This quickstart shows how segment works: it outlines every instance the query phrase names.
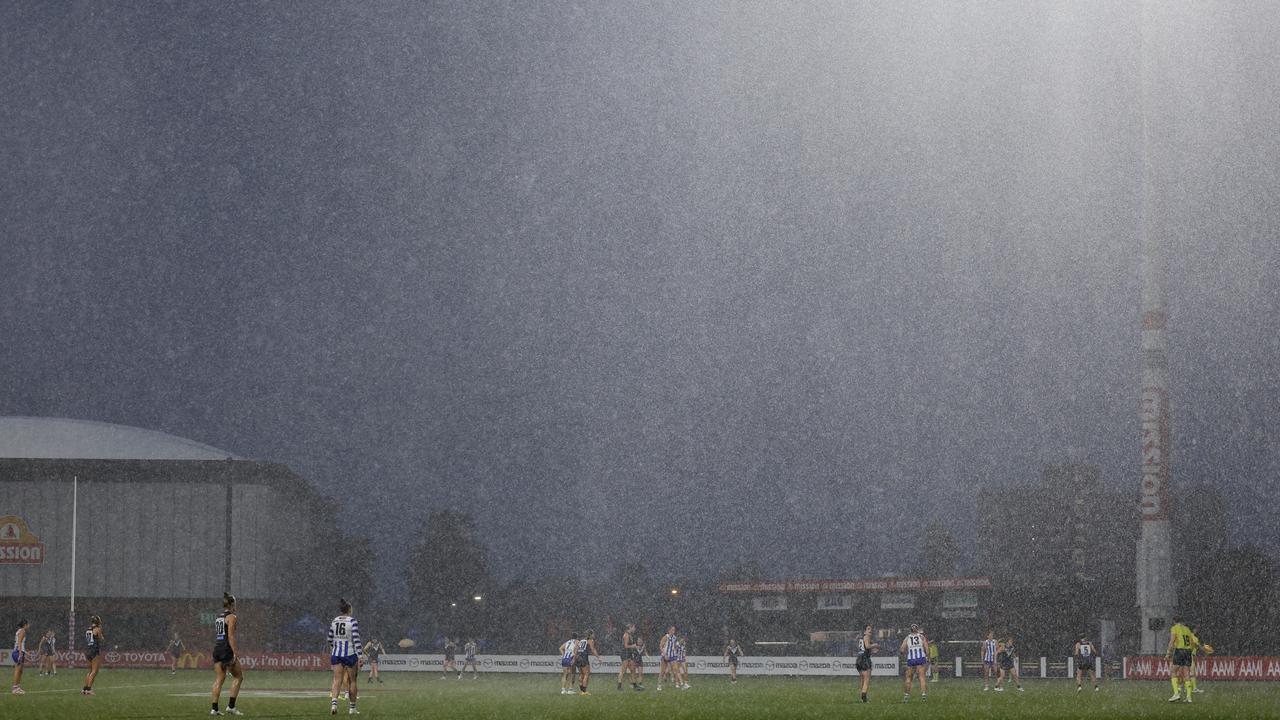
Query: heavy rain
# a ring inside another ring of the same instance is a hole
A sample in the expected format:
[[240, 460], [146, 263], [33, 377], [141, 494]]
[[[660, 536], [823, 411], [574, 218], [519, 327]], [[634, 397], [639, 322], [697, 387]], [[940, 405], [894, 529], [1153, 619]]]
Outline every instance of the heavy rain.
[[[607, 717], [813, 717], [863, 710], [857, 658], [875, 641], [870, 714], [895, 712], [914, 637], [928, 637], [930, 702], [962, 715], [1072, 717], [1077, 671], [1097, 660], [1102, 717], [1166, 712], [1166, 686], [1211, 717], [1275, 717], [1280, 662], [1280, 130], [1280, 3], [1211, 1], [631, 2], [159, 2], [0, 2], [0, 394], [0, 625], [15, 632], [13, 693], [0, 696], [0, 715], [120, 717], [67, 704], [76, 691], [160, 702], [159, 716], [200, 711], [218, 674], [212, 711], [222, 713], [242, 665], [245, 713], [290, 717], [358, 709], [339, 657], [349, 617], [360, 619], [361, 713], [387, 717]], [[690, 658], [682, 695], [614, 692], [614, 676], [637, 637], [648, 642], [648, 685], [616, 679], [618, 689], [660, 688], [670, 626]], [[593, 709], [554, 703], [564, 642], [593, 631]], [[980, 684], [996, 650], [1017, 662], [1020, 704], [991, 705]], [[469, 661], [489, 686], [427, 685]], [[219, 662], [220, 642], [244, 660]]]

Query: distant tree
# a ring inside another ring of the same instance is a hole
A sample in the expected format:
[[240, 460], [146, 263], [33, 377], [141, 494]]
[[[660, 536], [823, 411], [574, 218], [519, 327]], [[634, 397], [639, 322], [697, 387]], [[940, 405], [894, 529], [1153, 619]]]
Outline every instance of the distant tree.
[[948, 577], [956, 574], [960, 555], [958, 544], [953, 535], [941, 522], [933, 521], [924, 530], [921, 537], [921, 549], [917, 567], [918, 573], [924, 576], [935, 577]]
[[411, 553], [406, 571], [409, 599], [412, 611], [425, 613], [438, 622], [446, 621], [454, 609], [451, 604], [469, 602], [472, 596], [489, 589], [488, 550], [477, 540], [474, 520], [467, 514], [446, 510], [432, 512], [425, 522], [421, 538]]

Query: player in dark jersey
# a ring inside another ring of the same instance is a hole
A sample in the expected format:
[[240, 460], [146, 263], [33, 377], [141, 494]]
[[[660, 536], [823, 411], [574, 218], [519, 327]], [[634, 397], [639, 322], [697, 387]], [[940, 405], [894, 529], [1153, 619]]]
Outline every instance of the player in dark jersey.
[[105, 639], [102, 628], [101, 618], [97, 615], [90, 615], [90, 628], [86, 632], [86, 658], [89, 664], [89, 670], [86, 676], [82, 694], [89, 696], [94, 695], [92, 687], [101, 666], [102, 660], [100, 653]]
[[994, 690], [998, 692], [1003, 692], [1003, 684], [1006, 677], [1012, 678], [1019, 692], [1023, 692], [1017, 666], [1018, 655], [1011, 635], [1000, 644], [997, 655], [998, 674]]
[[165, 653], [169, 656], [170, 664], [171, 674], [176, 674], [176, 669], [178, 660], [184, 649], [184, 644], [180, 638], [178, 633], [174, 632], [166, 647]]
[[51, 676], [56, 675], [56, 637], [54, 629], [49, 629], [41, 639], [39, 649], [41, 660], [40, 664], [41, 674]]
[[622, 648], [620, 654], [620, 668], [617, 683], [617, 690], [621, 691], [623, 687], [624, 676], [631, 673], [631, 685], [635, 690], [636, 684], [634, 673], [634, 656], [635, 648], [634, 637], [636, 629], [634, 623], [628, 623], [622, 635]]
[[374, 639], [364, 647], [365, 653], [365, 657], [369, 667], [369, 682], [375, 681], [381, 684], [383, 682], [380, 677], [379, 669], [378, 665], [380, 656], [385, 650], [379, 639]]
[[635, 676], [638, 682], [634, 685], [634, 689], [638, 691], [644, 691], [644, 658], [646, 653], [644, 636], [637, 635], [635, 641], [635, 649], [633, 655], [633, 661]]
[[231, 673], [233, 679], [229, 693], [229, 700], [226, 713], [232, 715], [243, 715], [241, 711], [235, 707], [243, 679], [243, 673], [238, 657], [238, 646], [236, 638], [237, 618], [235, 613], [236, 603], [234, 596], [224, 592], [223, 601], [224, 611], [214, 620], [215, 644], [212, 655], [215, 678], [211, 694], [212, 708], [209, 715], [223, 715], [218, 706], [221, 691], [227, 672]]
[[863, 703], [869, 702], [867, 696], [873, 667], [872, 654], [880, 649], [880, 645], [873, 642], [872, 637], [873, 626], [868, 623], [859, 641], [859, 653], [855, 666], [860, 676], [860, 698]]
[[596, 647], [594, 630], [588, 630], [584, 638], [578, 640], [574, 662], [574, 666], [578, 675], [579, 695], [584, 696], [589, 695], [588, 687], [591, 671], [590, 656], [600, 657]]
[[453, 639], [445, 637], [444, 656], [441, 679], [446, 679], [446, 673], [456, 672], [459, 680], [462, 677], [456, 666], [456, 656], [457, 646]]
[[1082, 637], [1076, 644], [1074, 648], [1074, 661], [1076, 668], [1077, 692], [1082, 691], [1082, 684], [1085, 673], [1089, 675], [1095, 692], [1099, 691], [1098, 680], [1096, 670], [1096, 659], [1098, 655], [1095, 646], [1086, 638]]
[[15, 629], [15, 638], [11, 658], [14, 663], [12, 694], [19, 695], [26, 694], [21, 685], [21, 681], [24, 665], [27, 659], [26, 646], [27, 629], [29, 624], [27, 620], [21, 619]]
[[728, 643], [724, 651], [724, 656], [729, 670], [731, 683], [736, 683], [740, 658], [744, 655], [743, 651], [737, 640], [731, 638]]

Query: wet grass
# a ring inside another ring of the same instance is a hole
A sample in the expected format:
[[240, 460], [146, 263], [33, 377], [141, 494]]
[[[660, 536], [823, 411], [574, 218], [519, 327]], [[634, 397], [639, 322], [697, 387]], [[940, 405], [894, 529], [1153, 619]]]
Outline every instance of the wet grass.
[[[1280, 686], [1262, 683], [1207, 683], [1192, 705], [1166, 703], [1171, 687], [1163, 682], [1112, 682], [1099, 693], [1077, 693], [1068, 681], [1028, 681], [1025, 692], [983, 693], [979, 681], [948, 681], [933, 685], [927, 702], [901, 703], [901, 683], [887, 679], [874, 680], [869, 704], [859, 702], [851, 679], [744, 678], [734, 686], [722, 677], [694, 676], [692, 690], [657, 692], [651, 683], [647, 692], [619, 691], [603, 675], [593, 678], [590, 697], [559, 695], [557, 677], [531, 675], [482, 675], [479, 680], [441, 680], [439, 674], [387, 673], [385, 684], [364, 685], [359, 705], [362, 718], [443, 718], [457, 720], [622, 718], [626, 720], [775, 719], [893, 718], [978, 720], [988, 718], [1113, 718], [1280, 719]], [[83, 672], [64, 670], [51, 679], [29, 673], [25, 680], [26, 696], [0, 695], [0, 718], [19, 720], [182, 718], [208, 716], [211, 672], [181, 671], [174, 677], [163, 671], [106, 670], [98, 678], [95, 698], [79, 695]], [[239, 705], [249, 718], [328, 718], [327, 675], [320, 673], [287, 672], [248, 672]], [[347, 715], [344, 702], [339, 714]]]

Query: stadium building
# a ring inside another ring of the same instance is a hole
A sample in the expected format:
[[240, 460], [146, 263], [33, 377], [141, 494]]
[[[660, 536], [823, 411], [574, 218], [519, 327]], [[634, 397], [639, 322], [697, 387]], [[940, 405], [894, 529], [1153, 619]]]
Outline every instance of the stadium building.
[[149, 430], [82, 420], [0, 417], [0, 614], [9, 622], [21, 616], [31, 620], [33, 638], [52, 627], [64, 648], [73, 590], [77, 625], [83, 629], [91, 612], [102, 615], [109, 639], [124, 648], [162, 647], [170, 632], [177, 631], [202, 646], [225, 589], [236, 595], [246, 616], [242, 646], [274, 650], [279, 628], [289, 622], [308, 598], [309, 569], [324, 565], [323, 540], [338, 536], [321, 497], [284, 465], [245, 459], [197, 442]]

